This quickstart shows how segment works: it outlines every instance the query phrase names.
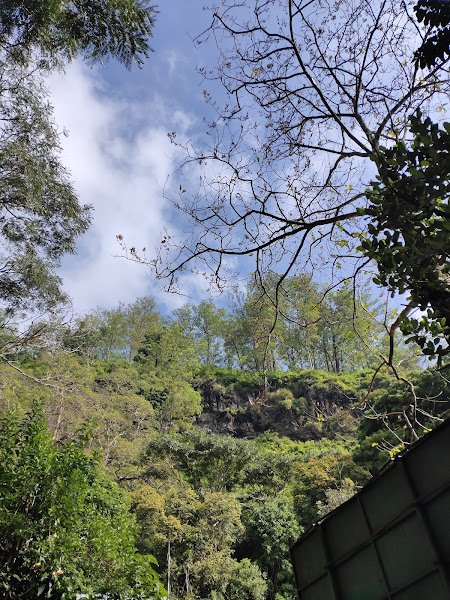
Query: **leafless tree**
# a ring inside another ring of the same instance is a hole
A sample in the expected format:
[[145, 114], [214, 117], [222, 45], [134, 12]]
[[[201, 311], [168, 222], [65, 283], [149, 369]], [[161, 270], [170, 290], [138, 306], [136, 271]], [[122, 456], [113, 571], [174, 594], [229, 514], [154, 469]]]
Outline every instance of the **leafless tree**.
[[[218, 81], [226, 94], [225, 104], [205, 90], [205, 100], [215, 109], [216, 118], [208, 124], [206, 145], [179, 142], [174, 131], [168, 137], [186, 147], [187, 159], [178, 172], [181, 182], [178, 199], [170, 198], [187, 217], [191, 227], [185, 240], [177, 240], [167, 235], [156, 259], [151, 262], [159, 276], [167, 279], [169, 289], [176, 289], [182, 272], [203, 272], [218, 288], [235, 276], [246, 257], [252, 257], [252, 270], [262, 286], [267, 273], [282, 273], [272, 299], [278, 306], [284, 278], [291, 274], [325, 272], [331, 288], [372, 269], [368, 261], [357, 249], [369, 223], [362, 211], [367, 202], [365, 190], [376, 177], [376, 160], [380, 147], [408, 137], [407, 118], [419, 108], [424, 114], [441, 112], [449, 93], [448, 61], [423, 72], [414, 60], [414, 50], [426, 39], [427, 31], [416, 21], [412, 3], [393, 0], [225, 0], [212, 9], [212, 26], [195, 40], [198, 45], [216, 42], [220, 62], [215, 70], [199, 69], [212, 91]], [[388, 327], [392, 342], [389, 354], [381, 360], [393, 367], [393, 337], [403, 316], [415, 308], [410, 302]], [[183, 184], [183, 175], [193, 162], [199, 170], [199, 184], [195, 189]], [[146, 259], [132, 247], [127, 256], [137, 261]]]
[[378, 148], [406, 135], [407, 117], [419, 107], [425, 112], [436, 109], [444, 103], [449, 88], [447, 63], [429, 72], [421, 72], [413, 60], [413, 52], [425, 34], [417, 25], [410, 5], [389, 0], [380, 1], [322, 0], [299, 2], [292, 0], [227, 0], [214, 9], [211, 27], [197, 41], [198, 45], [213, 37], [219, 49], [220, 63], [214, 72], [202, 70], [206, 79], [218, 80], [226, 91], [228, 102], [223, 108], [205, 91], [205, 97], [217, 110], [217, 117], [208, 127], [209, 144], [199, 148], [187, 143], [188, 158], [182, 170], [194, 160], [201, 169], [198, 189], [186, 189], [181, 185], [177, 206], [187, 214], [192, 225], [191, 236], [182, 243], [168, 238], [155, 265], [160, 275], [168, 277], [169, 287], [176, 285], [177, 275], [185, 269], [200, 268], [203, 261], [215, 284], [221, 285], [228, 269], [233, 271], [234, 257], [253, 256], [256, 272], [262, 275], [269, 270], [287, 273], [311, 269], [320, 265], [320, 255], [338, 277], [353, 271], [345, 268], [344, 259], [353, 259], [352, 267], [360, 267], [363, 260], [355, 251], [359, 237], [366, 227], [358, 209], [365, 204], [365, 189], [377, 173], [370, 157], [377, 154]]

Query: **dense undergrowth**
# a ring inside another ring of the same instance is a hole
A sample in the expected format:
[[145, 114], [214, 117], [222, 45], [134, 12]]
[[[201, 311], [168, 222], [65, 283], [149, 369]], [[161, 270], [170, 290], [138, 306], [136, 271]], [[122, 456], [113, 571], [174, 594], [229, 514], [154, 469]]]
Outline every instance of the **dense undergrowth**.
[[[408, 389], [388, 375], [375, 377], [369, 401], [364, 397], [373, 378], [371, 369], [335, 374], [317, 370], [271, 372], [267, 374], [203, 365], [155, 366], [147, 354], [132, 362], [119, 357], [106, 361], [71, 352], [25, 354], [13, 366], [1, 364], [1, 411], [4, 416], [15, 410], [15, 432], [2, 456], [0, 478], [3, 506], [0, 518], [3, 569], [9, 569], [6, 592], [14, 570], [7, 550], [8, 542], [18, 548], [25, 571], [20, 584], [32, 586], [39, 573], [38, 588], [49, 597], [73, 598], [75, 592], [112, 591], [91, 566], [92, 548], [84, 549], [75, 567], [64, 544], [49, 548], [49, 534], [27, 532], [31, 513], [21, 497], [24, 522], [10, 521], [4, 498], [12, 498], [13, 485], [8, 463], [9, 451], [18, 456], [26, 438], [30, 440], [24, 474], [35, 471], [29, 482], [39, 500], [44, 493], [47, 501], [33, 505], [43, 527], [51, 533], [74, 528], [65, 540], [90, 537], [93, 524], [82, 522], [66, 497], [69, 485], [76, 496], [86, 483], [86, 464], [99, 493], [95, 503], [101, 515], [110, 514], [112, 528], [116, 514], [127, 529], [128, 551], [139, 561], [149, 555], [156, 556], [159, 576], [172, 598], [220, 600], [290, 600], [296, 597], [289, 557], [289, 547], [307, 527], [356, 493], [382, 464], [410, 442], [400, 410], [408, 400]], [[416, 387], [424, 432], [434, 425], [426, 414], [448, 410], [449, 391], [447, 381], [436, 372], [426, 371], [411, 375]], [[130, 575], [119, 571], [124, 558], [105, 551], [126, 591], [134, 583]], [[54, 457], [56, 472], [50, 465], [46, 472], [55, 487], [51, 486], [35, 465], [39, 452]], [[73, 456], [67, 477], [60, 476], [58, 453]], [[87, 419], [92, 433], [80, 445], [77, 441]], [[40, 431], [44, 447], [27, 432], [32, 426]], [[36, 398], [41, 403], [47, 426], [34, 408]], [[71, 525], [55, 515], [73, 513]], [[129, 592], [117, 590], [117, 597], [125, 598]], [[145, 596], [145, 585], [134, 585]], [[111, 547], [103, 530], [106, 547]], [[46, 523], [51, 514], [53, 525]], [[116, 508], [107, 508], [112, 500]]]

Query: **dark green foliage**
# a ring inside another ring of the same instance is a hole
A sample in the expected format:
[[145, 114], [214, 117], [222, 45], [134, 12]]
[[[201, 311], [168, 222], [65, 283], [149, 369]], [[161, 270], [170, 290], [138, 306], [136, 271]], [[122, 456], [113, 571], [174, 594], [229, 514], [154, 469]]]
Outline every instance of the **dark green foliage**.
[[[266, 596], [267, 583], [264, 577], [262, 577], [261, 572], [256, 564], [251, 562], [247, 557], [238, 562], [235, 571], [226, 590], [226, 595], [223, 600], [263, 600]], [[216, 600], [221, 600], [219, 596], [216, 596]]]
[[196, 369], [197, 377], [200, 381], [207, 378], [215, 379], [220, 384], [230, 389], [233, 388], [242, 392], [258, 393], [264, 384], [264, 374], [257, 371], [238, 370], [227, 367], [207, 366], [203, 366]]
[[[241, 520], [242, 505], [236, 494], [229, 491], [231, 487], [236, 488], [245, 476], [245, 461], [251, 460], [249, 451], [245, 452], [245, 457], [239, 461], [237, 449], [245, 450], [249, 443], [219, 436], [195, 435], [193, 431], [181, 435], [161, 436], [150, 444], [142, 461], [142, 479], [150, 482], [132, 492], [133, 501], [140, 521], [143, 525], [141, 540], [142, 547], [152, 547], [165, 571], [172, 593], [176, 598], [194, 596], [200, 598], [235, 598], [264, 599], [266, 586], [258, 566], [247, 559], [239, 562], [233, 557], [233, 548], [244, 532]], [[208, 445], [208, 437], [213, 438]]]
[[146, 335], [159, 331], [164, 327], [160, 316], [156, 309], [156, 301], [152, 298], [147, 296], [138, 299], [129, 305], [119, 304], [118, 308], [110, 309], [98, 308], [94, 313], [85, 315], [77, 320], [72, 326], [64, 331], [62, 338], [64, 348], [74, 351], [88, 359], [97, 358], [108, 361], [112, 359], [126, 359], [131, 362], [135, 357], [138, 351], [143, 345]]
[[170, 457], [197, 492], [202, 489], [213, 491], [231, 491], [246, 480], [250, 463], [255, 459], [254, 451], [246, 441], [224, 436], [213, 435], [201, 430], [193, 430], [185, 433], [181, 436], [160, 436], [150, 443], [147, 452], [148, 457]]
[[444, 0], [419, 0], [414, 9], [418, 21], [431, 29], [428, 35], [419, 48], [415, 53], [416, 60], [421, 68], [429, 67], [433, 67], [437, 64], [444, 62], [450, 56], [450, 6], [448, 1]]
[[416, 116], [410, 117], [410, 130], [414, 137], [410, 147], [400, 141], [391, 148], [380, 147], [378, 156], [374, 156], [379, 172], [378, 180], [367, 193], [371, 205], [363, 211], [373, 219], [368, 228], [369, 236], [362, 241], [361, 248], [365, 254], [376, 262], [378, 270], [375, 282], [388, 288], [394, 294], [408, 292], [414, 305], [427, 312], [419, 319], [409, 319], [405, 316], [401, 324], [402, 332], [421, 346], [423, 354], [440, 359], [450, 352], [448, 341], [450, 337], [450, 275], [449, 271], [450, 241], [450, 210], [448, 201], [450, 192], [450, 123], [441, 129], [428, 118], [423, 119], [419, 111]]
[[[272, 371], [266, 375], [266, 382], [263, 372], [253, 371], [242, 371], [234, 369], [217, 367], [209, 368], [201, 367], [196, 370], [196, 377], [200, 379], [210, 378], [229, 389], [234, 389], [241, 392], [247, 392], [257, 395], [261, 392], [261, 388], [266, 384], [270, 390], [279, 390], [279, 388], [286, 388], [294, 392], [294, 395], [300, 394], [311, 395], [311, 390], [325, 386], [330, 392], [334, 387], [339, 388], [345, 387], [349, 393], [365, 388], [365, 382], [370, 381], [373, 371], [369, 370], [350, 373], [335, 374], [319, 370], [279, 371]], [[363, 378], [363, 383], [359, 382], [360, 378]]]
[[268, 398], [276, 404], [282, 410], [286, 410], [288, 411], [293, 409], [295, 403], [295, 399], [291, 391], [285, 388], [281, 388], [277, 390], [268, 394]]
[[63, 255], [74, 251], [76, 237], [85, 232], [90, 222], [90, 207], [80, 205], [65, 170], [59, 161], [60, 147], [57, 130], [51, 119], [51, 109], [46, 101], [45, 91], [36, 77], [27, 77], [19, 68], [11, 68], [8, 73], [9, 86], [0, 93], [0, 113], [3, 123], [0, 135], [0, 187], [2, 223], [0, 234], [0, 301], [10, 311], [34, 307], [40, 310], [49, 308], [64, 299], [60, 286], [61, 281], [55, 274], [55, 268]]
[[265, 499], [261, 502], [254, 501], [247, 504], [243, 513], [243, 521], [247, 532], [237, 552], [244, 552], [252, 559], [268, 574], [269, 586], [268, 598], [295, 598], [296, 594], [292, 579], [291, 565], [289, 559], [289, 548], [303, 532], [296, 520], [291, 501], [284, 496]]
[[85, 427], [63, 446], [57, 446], [47, 429], [41, 408], [37, 404], [22, 423], [12, 414], [2, 421], [0, 432], [0, 584], [2, 598], [13, 600], [42, 597], [51, 598], [73, 599], [77, 593], [104, 593], [113, 598], [132, 597], [146, 599], [161, 597], [164, 592], [152, 567], [153, 557], [137, 555], [134, 544], [137, 536], [137, 528], [124, 493], [99, 470], [99, 456], [85, 454], [84, 448], [90, 437], [89, 428]]
[[154, 370], [160, 374], [166, 374], [177, 372], [181, 369], [191, 370], [196, 361], [196, 357], [192, 338], [186, 330], [181, 326], [173, 322], [168, 321], [155, 328], [151, 332], [146, 334], [138, 351], [134, 360], [140, 364], [144, 364], [149, 368]]

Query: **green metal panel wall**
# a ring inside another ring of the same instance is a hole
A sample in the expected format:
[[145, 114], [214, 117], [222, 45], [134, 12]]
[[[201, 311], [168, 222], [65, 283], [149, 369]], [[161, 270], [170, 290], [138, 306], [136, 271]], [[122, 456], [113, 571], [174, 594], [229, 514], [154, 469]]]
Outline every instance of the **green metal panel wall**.
[[450, 600], [450, 421], [447, 421], [396, 458], [355, 496], [330, 514], [304, 534], [291, 550], [293, 564], [300, 600]]

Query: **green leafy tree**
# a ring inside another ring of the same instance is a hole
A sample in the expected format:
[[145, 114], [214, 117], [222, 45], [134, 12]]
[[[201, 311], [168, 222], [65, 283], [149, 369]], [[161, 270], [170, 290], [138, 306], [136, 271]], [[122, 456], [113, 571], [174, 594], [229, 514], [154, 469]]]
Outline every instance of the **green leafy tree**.
[[[257, 564], [251, 562], [247, 557], [237, 563], [236, 569], [231, 578], [226, 590], [226, 594], [223, 600], [265, 600], [267, 592], [267, 583], [266, 579], [262, 574]], [[211, 600], [215, 599], [211, 595]]]
[[154, 370], [159, 376], [174, 376], [179, 374], [183, 369], [187, 372], [191, 371], [196, 362], [196, 354], [192, 336], [185, 326], [169, 320], [163, 321], [161, 319], [160, 326], [146, 335], [140, 348], [135, 358], [136, 363], [143, 365], [150, 370]]
[[140, 298], [123, 308], [125, 314], [126, 332], [127, 354], [129, 361], [133, 360], [142, 344], [147, 334], [158, 328], [160, 317], [156, 309], [156, 301], [152, 298], [147, 296]]
[[161, 403], [157, 412], [160, 429], [166, 432], [171, 431], [174, 427], [177, 429], [190, 427], [192, 422], [201, 412], [201, 397], [198, 391], [194, 390], [190, 384], [186, 381], [173, 381], [168, 390], [165, 399]]
[[108, 361], [113, 358], [126, 358], [131, 362], [144, 342], [145, 336], [160, 328], [160, 317], [156, 309], [156, 304], [153, 298], [143, 297], [128, 305], [120, 304], [117, 308], [111, 309], [99, 308], [92, 314], [88, 314], [78, 319], [63, 332], [63, 345], [68, 349], [73, 350], [87, 358], [95, 357]]
[[286, 300], [286, 306], [283, 313], [284, 318], [282, 340], [280, 351], [280, 356], [289, 369], [317, 369], [320, 361], [320, 346], [318, 329], [320, 320], [320, 306], [321, 296], [317, 283], [313, 281], [311, 276], [304, 275], [290, 277], [284, 282], [283, 287]]
[[98, 324], [98, 355], [100, 359], [107, 361], [111, 360], [115, 356], [124, 356], [127, 343], [125, 338], [126, 332], [126, 317], [122, 307], [115, 309], [98, 309], [95, 316]]
[[[164, 568], [167, 586], [175, 597], [184, 597], [211, 598], [214, 593], [227, 595], [228, 586], [237, 587], [236, 576], [241, 565], [232, 557], [232, 546], [243, 530], [240, 518], [241, 506], [234, 494], [203, 491], [198, 493], [186, 482], [181, 479], [168, 476], [160, 478], [157, 491], [149, 485], [132, 492], [133, 501], [139, 520], [143, 525], [141, 540], [142, 547], [153, 547], [163, 569]], [[260, 584], [262, 578], [260, 572], [252, 573], [256, 579], [259, 573]], [[149, 465], [151, 472], [155, 465]]]
[[236, 298], [234, 316], [229, 319], [230, 323], [225, 340], [229, 361], [240, 364], [241, 368], [256, 370], [273, 371], [279, 366], [287, 366], [291, 369], [314, 368], [336, 373], [370, 367], [376, 362], [386, 334], [377, 304], [367, 290], [356, 289], [347, 282], [334, 291], [325, 285], [314, 282], [310, 276], [304, 275], [284, 278], [273, 274], [259, 284], [251, 281], [247, 287], [246, 294]]
[[242, 370], [248, 368], [248, 355], [249, 351], [247, 329], [244, 322], [240, 317], [241, 313], [241, 302], [237, 299], [233, 299], [231, 311], [228, 317], [225, 329], [224, 342], [224, 348], [226, 363], [229, 368], [238, 368]]
[[154, 8], [140, 0], [103, 0], [96, 2], [85, 0], [47, 2], [43, 0], [28, 0], [21, 2], [14, 0], [7, 0], [0, 5], [0, 44], [8, 60], [24, 61], [32, 58], [32, 54], [38, 52], [42, 58], [52, 61], [56, 59], [69, 60], [80, 54], [89, 62], [104, 61], [111, 57], [124, 64], [129, 68], [134, 62], [141, 66], [149, 51], [148, 39], [151, 34], [155, 12]]
[[278, 277], [273, 275], [268, 277], [261, 283], [256, 279], [249, 282], [247, 286], [246, 300], [241, 314], [250, 339], [251, 347], [249, 354], [254, 362], [254, 368], [259, 371], [272, 371], [277, 369], [277, 354], [276, 350], [281, 334], [282, 324], [278, 317], [276, 304], [272, 301], [272, 296], [268, 290], [273, 290], [276, 285]]
[[377, 354], [385, 334], [382, 323], [378, 321], [378, 309], [369, 293], [356, 290], [350, 284], [346, 284], [336, 291], [330, 292], [323, 291], [324, 298], [317, 307], [319, 316], [317, 327], [319, 342], [321, 349], [319, 367], [328, 371], [336, 373], [347, 370], [355, 370], [359, 368], [370, 368], [377, 359]]
[[175, 311], [175, 316], [182, 322], [192, 331], [199, 356], [199, 362], [205, 364], [221, 364], [223, 351], [223, 338], [226, 326], [226, 310], [222, 308], [217, 307], [212, 300], [203, 300], [199, 305], [195, 306], [191, 305], [187, 305]]
[[[195, 597], [213, 600], [240, 598], [255, 600], [265, 597], [267, 586], [266, 578], [258, 565], [241, 554], [238, 561], [233, 550], [244, 535], [241, 515], [247, 495], [263, 494], [264, 485], [271, 481], [277, 468], [272, 460], [263, 466], [258, 464], [262, 452], [250, 442], [193, 430], [179, 435], [164, 435], [156, 438], [150, 443], [142, 462], [143, 470], [142, 477], [150, 483], [132, 493], [139, 520], [144, 523], [142, 538], [143, 548], [156, 546], [158, 559], [171, 582], [171, 589], [176, 597]], [[282, 487], [286, 485], [285, 478]]]
[[302, 531], [296, 519], [291, 500], [284, 496], [266, 499], [262, 502], [253, 501], [247, 505], [243, 515], [243, 520], [246, 531], [242, 545], [247, 551], [250, 558], [255, 560], [262, 570], [267, 573], [269, 584], [268, 598], [271, 600], [275, 598], [289, 600], [295, 598], [295, 589], [292, 583], [292, 569], [289, 558], [289, 548], [297, 539]]
[[[449, 204], [450, 186], [450, 124], [445, 123], [443, 130], [419, 112], [410, 118], [410, 130], [414, 138], [410, 144], [400, 141], [389, 148], [380, 147], [375, 157], [379, 172], [378, 181], [366, 192], [372, 204], [364, 212], [374, 218], [368, 227], [369, 236], [361, 242], [362, 251], [376, 262], [379, 271], [374, 281], [385, 286], [393, 293], [397, 292], [410, 294], [410, 299], [396, 323], [408, 338], [418, 343], [425, 355], [433, 358], [437, 357], [439, 364], [450, 351], [450, 208]], [[416, 318], [407, 317], [417, 306], [426, 313]]]
[[60, 288], [61, 281], [54, 270], [63, 255], [74, 251], [76, 237], [85, 232], [90, 223], [90, 207], [80, 205], [64, 168], [59, 160], [60, 148], [58, 133], [51, 119], [51, 109], [45, 99], [46, 92], [36, 77], [28, 77], [17, 67], [10, 68], [4, 66], [7, 83], [0, 94], [0, 114], [3, 123], [0, 135], [0, 194], [2, 199], [0, 245], [0, 301], [9, 312], [34, 307], [40, 310], [51, 308], [66, 298]]
[[88, 428], [84, 428], [69, 442], [62, 446], [57, 445], [48, 431], [40, 408], [36, 404], [31, 412], [22, 423], [13, 415], [7, 416], [2, 422], [0, 430], [0, 587], [4, 598], [10, 600], [44, 597], [50, 598], [73, 599], [79, 593], [108, 595], [112, 598], [127, 597], [150, 599], [162, 597], [165, 593], [153, 568], [154, 558], [137, 554], [135, 546], [138, 531], [124, 492], [100, 472], [98, 456], [85, 454], [84, 448], [89, 436]]
[[129, 67], [134, 62], [140, 65], [148, 53], [148, 40], [153, 22], [154, 10], [138, 0], [105, 0], [97, 2], [78, 0], [73, 2], [36, 0], [19, 1], [7, 0], [0, 5], [0, 78], [2, 82], [0, 93], [0, 165], [1, 228], [0, 235], [0, 304], [9, 312], [52, 310], [67, 299], [61, 288], [61, 281], [55, 272], [63, 255], [74, 252], [76, 238], [86, 231], [90, 222], [91, 207], [79, 204], [68, 174], [61, 163], [59, 135], [52, 118], [52, 111], [41, 75], [81, 54], [87, 61], [106, 61], [110, 56]]
[[38, 397], [42, 400], [49, 430], [57, 441], [69, 439], [86, 419], [94, 419], [93, 436], [89, 443], [90, 447], [100, 449], [102, 453], [102, 467], [117, 478], [131, 477], [135, 470], [133, 463], [146, 443], [150, 433], [156, 429], [158, 421], [151, 403], [141, 394], [145, 383], [136, 366], [125, 361], [114, 360], [109, 363], [86, 360], [75, 353], [61, 351], [49, 353], [41, 350], [37, 356], [24, 356], [12, 366], [8, 364], [2, 365], [1, 373], [2, 385], [0, 389], [0, 413], [4, 414], [10, 407], [16, 407], [23, 413], [31, 408], [33, 399]]
[[76, 321], [62, 331], [62, 336], [61, 345], [63, 349], [75, 352], [88, 361], [98, 357], [98, 350], [100, 335], [98, 317], [95, 315], [89, 314], [74, 320]]
[[261, 371], [276, 371], [278, 358], [277, 347], [282, 333], [282, 321], [278, 317], [277, 307], [271, 293], [275, 288], [278, 278], [274, 273], [261, 282], [253, 278], [247, 283], [245, 294], [235, 294], [232, 307], [233, 316], [230, 320], [231, 324], [227, 329], [227, 336], [225, 341], [228, 351], [229, 357], [234, 356], [234, 360], [247, 369]]
[[196, 354], [192, 335], [180, 324], [168, 320], [165, 322], [161, 321], [159, 326], [153, 328], [152, 332], [146, 334], [143, 345], [135, 356], [135, 360], [139, 370], [143, 375], [142, 393], [152, 404], [158, 417], [160, 429], [167, 432], [174, 428], [190, 427], [192, 422], [201, 411], [201, 395], [191, 386], [193, 368], [196, 361]]

